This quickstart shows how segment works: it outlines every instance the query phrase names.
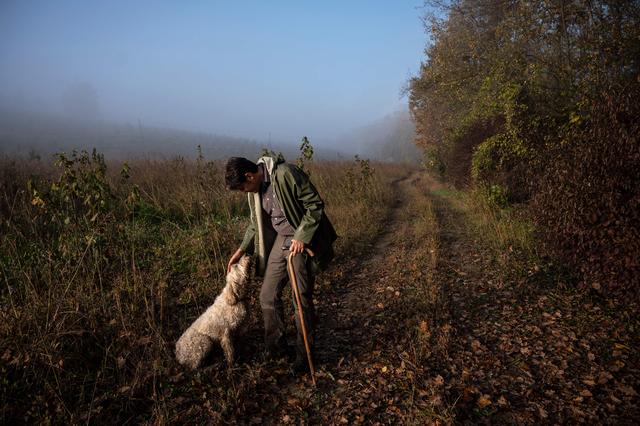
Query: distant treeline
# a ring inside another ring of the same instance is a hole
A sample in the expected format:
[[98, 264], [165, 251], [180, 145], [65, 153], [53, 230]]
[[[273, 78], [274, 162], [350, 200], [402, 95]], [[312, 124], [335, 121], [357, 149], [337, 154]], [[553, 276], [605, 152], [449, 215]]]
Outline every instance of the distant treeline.
[[263, 147], [258, 141], [229, 136], [201, 133], [149, 126], [142, 123], [130, 124], [119, 124], [97, 121], [75, 120], [29, 112], [22, 112], [0, 109], [0, 153], [24, 156], [46, 156], [53, 153], [97, 149], [108, 158], [121, 160], [144, 156], [167, 157], [178, 155], [194, 157], [198, 145], [208, 158], [223, 158], [230, 155], [257, 157]]
[[[207, 158], [221, 159], [231, 156], [242, 156], [255, 159], [266, 149], [281, 153], [287, 158], [296, 158], [303, 135], [298, 140], [286, 141], [260, 141], [239, 137], [151, 126], [140, 122], [119, 124], [104, 121], [48, 115], [36, 112], [20, 111], [3, 106], [0, 99], [0, 154], [29, 158], [49, 156], [56, 153], [96, 149], [109, 160], [130, 160], [134, 158], [169, 158], [177, 155], [193, 158], [197, 155], [197, 146]], [[310, 137], [312, 143], [318, 150], [316, 158], [326, 160], [349, 160], [356, 154], [362, 157], [388, 162], [418, 163], [420, 154], [413, 143], [414, 137], [414, 126], [406, 109], [388, 115], [364, 127], [359, 128], [334, 141], [319, 141]]]
[[431, 41], [419, 74], [410, 81], [410, 110], [416, 126], [418, 144], [425, 150], [430, 165], [460, 185], [471, 185], [505, 208], [520, 206], [530, 213], [542, 235], [546, 252], [560, 257], [580, 271], [583, 283], [602, 290], [627, 289], [637, 293], [640, 282], [640, 128], [640, 2], [609, 0], [580, 1], [568, 0], [499, 1], [489, 0], [455, 0], [430, 4], [438, 12], [425, 18], [425, 26]]

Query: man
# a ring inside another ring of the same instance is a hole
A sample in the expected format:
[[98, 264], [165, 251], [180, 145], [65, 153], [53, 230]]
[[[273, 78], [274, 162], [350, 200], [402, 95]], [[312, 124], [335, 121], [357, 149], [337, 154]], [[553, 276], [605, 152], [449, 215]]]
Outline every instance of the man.
[[[266, 156], [259, 158], [256, 164], [244, 158], [232, 157], [226, 162], [226, 188], [247, 193], [251, 216], [251, 222], [246, 231], [241, 246], [229, 259], [228, 269], [246, 253], [253, 253], [257, 256], [256, 275], [264, 277], [260, 295], [260, 303], [263, 314], [267, 354], [272, 358], [286, 355], [287, 347], [283, 317], [282, 291], [288, 281], [287, 259], [290, 253], [295, 253], [292, 262], [299, 290], [309, 346], [313, 349], [316, 321], [313, 297], [315, 273], [324, 268], [333, 257], [332, 245], [337, 236], [333, 227], [324, 213], [324, 203], [307, 175], [296, 166], [285, 163], [282, 159]], [[299, 315], [295, 315], [297, 332], [294, 368], [297, 372], [307, 371], [307, 360]]]

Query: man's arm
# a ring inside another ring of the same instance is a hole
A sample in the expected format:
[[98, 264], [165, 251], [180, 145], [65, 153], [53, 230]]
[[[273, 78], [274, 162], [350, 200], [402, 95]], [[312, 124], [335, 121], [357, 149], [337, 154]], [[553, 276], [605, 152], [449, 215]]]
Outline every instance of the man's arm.
[[292, 168], [292, 176], [294, 180], [294, 192], [296, 197], [302, 204], [305, 211], [300, 223], [294, 233], [293, 240], [298, 241], [304, 245], [302, 247], [298, 247], [301, 253], [305, 245], [310, 243], [320, 223], [324, 208], [324, 202], [306, 174], [296, 168]]
[[255, 229], [253, 222], [249, 222], [251, 223], [247, 226], [243, 240], [240, 246], [236, 251], [231, 257], [228, 263], [227, 268], [227, 274], [230, 270], [232, 265], [238, 262], [241, 257], [246, 253], [252, 253], [254, 249]]
[[253, 252], [255, 235], [256, 235], [255, 228], [252, 221], [248, 226], [245, 232], [242, 243], [241, 242], [240, 249], [244, 252]]

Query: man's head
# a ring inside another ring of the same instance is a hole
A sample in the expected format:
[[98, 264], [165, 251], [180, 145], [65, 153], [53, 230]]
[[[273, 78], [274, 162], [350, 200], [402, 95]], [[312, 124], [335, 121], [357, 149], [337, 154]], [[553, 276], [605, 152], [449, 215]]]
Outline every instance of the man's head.
[[257, 165], [246, 158], [238, 157], [232, 157], [227, 161], [226, 168], [225, 181], [228, 189], [232, 190], [236, 190], [244, 192], [258, 192], [263, 179], [262, 173]]

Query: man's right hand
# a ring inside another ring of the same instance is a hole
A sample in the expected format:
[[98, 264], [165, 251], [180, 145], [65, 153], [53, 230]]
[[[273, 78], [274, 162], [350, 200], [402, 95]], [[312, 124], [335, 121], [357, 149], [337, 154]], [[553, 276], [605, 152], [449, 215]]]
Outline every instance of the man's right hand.
[[231, 257], [228, 263], [227, 268], [227, 273], [229, 273], [231, 269], [232, 265], [233, 265], [238, 262], [243, 255], [244, 255], [244, 251], [240, 249], [238, 249]]

